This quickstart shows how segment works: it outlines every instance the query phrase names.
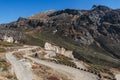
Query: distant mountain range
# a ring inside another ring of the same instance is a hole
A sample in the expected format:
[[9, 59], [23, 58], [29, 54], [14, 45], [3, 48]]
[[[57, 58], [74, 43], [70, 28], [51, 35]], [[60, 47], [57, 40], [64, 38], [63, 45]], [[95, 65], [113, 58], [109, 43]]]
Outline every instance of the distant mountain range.
[[42, 45], [46, 42], [49, 42], [59, 46], [65, 47], [66, 49], [73, 50], [74, 52], [74, 57], [76, 57], [76, 58], [87, 62], [90, 63], [108, 66], [119, 68], [120, 64], [120, 9], [112, 9], [108, 7], [101, 5], [97, 5], [99, 6], [94, 5], [91, 9], [92, 10], [84, 10], [68, 9], [56, 11], [50, 11], [34, 15], [27, 18], [24, 18], [20, 17], [17, 21], [6, 24], [1, 24], [0, 26], [0, 30], [1, 40], [3, 40], [3, 37], [4, 35], [11, 36], [16, 40], [20, 43], [26, 44], [44, 46]]

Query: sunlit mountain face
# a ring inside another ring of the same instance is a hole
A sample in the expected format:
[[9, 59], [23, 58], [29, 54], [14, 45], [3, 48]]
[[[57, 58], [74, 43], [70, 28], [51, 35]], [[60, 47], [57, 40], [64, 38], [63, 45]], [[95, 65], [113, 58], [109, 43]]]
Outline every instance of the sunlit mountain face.
[[[58, 71], [62, 69], [64, 71], [68, 71], [66, 72], [70, 73], [67, 69], [75, 70], [72, 68], [76, 68], [75, 72], [80, 74], [78, 71], [78, 69], [82, 71], [87, 72], [86, 74], [88, 74], [91, 80], [97, 80], [102, 77], [102, 78], [115, 80], [119, 80], [120, 66], [120, 10], [118, 9], [112, 9], [106, 6], [100, 5], [94, 5], [90, 10], [86, 10], [82, 9], [83, 10], [74, 9], [54, 10], [50, 10], [46, 12], [44, 12], [25, 18], [20, 17], [17, 21], [14, 21], [10, 23], [0, 25], [0, 45], [2, 46], [1, 50], [5, 51], [14, 50], [12, 51], [16, 50], [19, 52], [15, 52], [7, 54], [6, 56], [10, 63], [14, 66], [16, 65], [12, 64], [13, 60], [9, 57], [12, 57], [14, 60], [19, 61], [19, 60], [23, 62], [19, 63], [13, 62], [17, 64], [22, 66], [22, 64], [28, 65], [29, 69], [33, 69], [34, 70], [30, 72], [30, 75], [25, 74], [28, 78], [25, 79], [29, 79], [34, 77], [29, 77], [32, 73], [34, 73], [37, 77], [42, 76], [44, 80], [61, 80], [59, 79], [65, 80], [69, 80], [69, 76], [68, 78], [64, 78], [63, 74], [58, 72], [58, 73], [51, 72], [45, 70], [45, 69], [50, 70], [54, 69]], [[15, 71], [16, 75], [16, 79], [17, 78], [21, 79], [22, 78], [18, 75], [17, 71]], [[47, 73], [54, 76], [51, 76], [45, 75], [44, 72]], [[70, 78], [70, 80], [79, 80], [76, 78]], [[60, 74], [60, 76], [55, 76], [56, 74]], [[84, 80], [88, 80], [88, 78], [84, 78], [86, 79], [81, 79]], [[91, 72], [92, 74], [92, 79], [90, 76]], [[26, 69], [26, 74], [30, 70], [27, 71]], [[21, 67], [21, 69], [24, 69], [24, 67]], [[12, 53], [15, 57], [13, 58]], [[78, 66], [78, 65], [82, 65], [83, 66]], [[37, 71], [37, 70], [41, 72], [37, 72]], [[76, 75], [74, 74], [72, 73], [72, 75]], [[85, 73], [82, 74], [85, 75]], [[44, 77], [47, 76], [47, 78]], [[23, 48], [25, 49], [20, 49]], [[26, 62], [28, 63], [23, 63]], [[65, 66], [60, 66], [63, 65]], [[19, 68], [18, 66], [16, 67]], [[42, 73], [43, 70], [43, 75]], [[38, 73], [40, 74], [35, 74]]]

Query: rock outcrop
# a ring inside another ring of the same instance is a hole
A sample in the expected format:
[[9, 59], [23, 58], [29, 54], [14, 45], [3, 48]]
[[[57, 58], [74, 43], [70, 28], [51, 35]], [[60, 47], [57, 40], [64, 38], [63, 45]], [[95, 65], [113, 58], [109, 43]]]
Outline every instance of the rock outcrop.
[[14, 41], [13, 37], [9, 36], [11, 37], [5, 35], [3, 38], [3, 42], [4, 41], [8, 42], [13, 43]]
[[[63, 47], [61, 48], [58, 46], [53, 45], [47, 42], [46, 41], [44, 48], [44, 49], [48, 51], [52, 51], [55, 52], [57, 54], [61, 54], [65, 56], [70, 58], [74, 58], [72, 52], [73, 54], [73, 51], [67, 50], [64, 48]], [[52, 54], [55, 55], [54, 53]]]
[[12, 43], [24, 43], [25, 41], [25, 35], [18, 31], [8, 30], [0, 30], [0, 40], [3, 41], [9, 42]]

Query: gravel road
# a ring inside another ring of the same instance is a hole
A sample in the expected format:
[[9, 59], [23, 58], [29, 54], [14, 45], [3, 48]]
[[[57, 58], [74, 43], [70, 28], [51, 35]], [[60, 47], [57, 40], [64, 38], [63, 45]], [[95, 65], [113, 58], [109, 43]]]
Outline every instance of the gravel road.
[[13, 53], [17, 52], [22, 51], [30, 50], [32, 48], [23, 48], [25, 49], [20, 49], [17, 51], [10, 52], [6, 54], [6, 57], [8, 61], [9, 61], [12, 66], [18, 80], [34, 80], [33, 74], [32, 73], [30, 69], [28, 68], [21, 62], [13, 56]]
[[47, 62], [42, 60], [39, 60], [28, 56], [26, 57], [39, 64], [40, 64], [50, 67], [59, 71], [63, 71], [71, 74], [72, 75], [73, 75], [73, 77], [71, 76], [69, 76], [73, 78], [71, 79], [74, 80], [98, 80], [98, 77], [97, 76], [87, 72], [83, 71], [70, 67], [64, 65], [56, 64], [51, 62]]

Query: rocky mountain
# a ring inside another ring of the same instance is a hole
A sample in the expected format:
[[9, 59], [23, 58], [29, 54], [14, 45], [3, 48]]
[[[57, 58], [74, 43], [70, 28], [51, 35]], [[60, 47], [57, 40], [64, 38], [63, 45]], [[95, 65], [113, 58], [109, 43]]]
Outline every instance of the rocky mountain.
[[[9, 35], [19, 42], [26, 42], [26, 44], [37, 45], [43, 46], [43, 45], [46, 41], [52, 43], [53, 43], [59, 46], [65, 47], [65, 48], [73, 51], [74, 53], [74, 57], [86, 61], [86, 62], [105, 65], [113, 67], [119, 67], [120, 65], [120, 10], [118, 9], [112, 9], [108, 7], [101, 5], [95, 5], [89, 10], [84, 10], [68, 9], [56, 11], [50, 11], [31, 16], [27, 18], [21, 18], [21, 17], [16, 21], [11, 23], [5, 24], [1, 24], [0, 27], [1, 28], [0, 35], [2, 35], [4, 31], [5, 33], [5, 35]], [[13, 30], [15, 35], [12, 34]], [[11, 35], [10, 35], [8, 31], [10, 31]]]

